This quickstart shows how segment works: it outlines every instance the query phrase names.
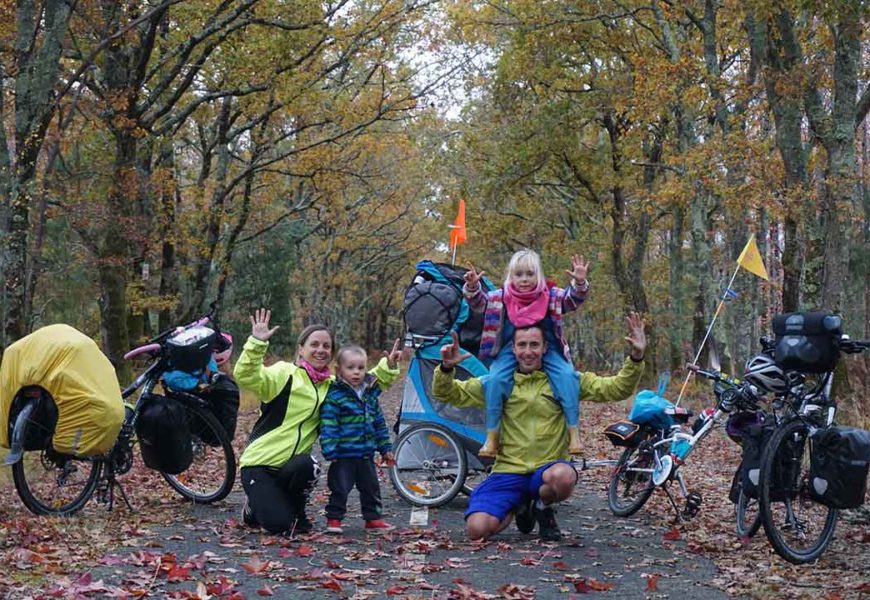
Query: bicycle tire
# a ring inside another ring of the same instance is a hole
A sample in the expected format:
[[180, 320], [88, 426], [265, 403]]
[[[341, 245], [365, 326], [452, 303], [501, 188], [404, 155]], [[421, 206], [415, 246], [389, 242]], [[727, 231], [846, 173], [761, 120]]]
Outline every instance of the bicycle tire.
[[[65, 457], [57, 454], [57, 459], [61, 464], [47, 455], [51, 450], [25, 452], [19, 461], [12, 465], [12, 477], [17, 492], [24, 506], [36, 515], [71, 515], [81, 510], [92, 496], [97, 486], [102, 466], [102, 459]], [[76, 480], [78, 484], [71, 488], [71, 498], [59, 504], [51, 504], [41, 497], [43, 493], [35, 491], [39, 488], [45, 488], [46, 493], [54, 485], [59, 488], [69, 487], [68, 482], [59, 480], [78, 470], [79, 465], [86, 465], [88, 470], [85, 476]], [[37, 483], [37, 472], [46, 476], [45, 483]], [[65, 474], [61, 471], [71, 468], [73, 470]]]
[[455, 435], [445, 427], [435, 424], [419, 423], [408, 428], [401, 433], [394, 446], [395, 464], [390, 466], [389, 473], [392, 484], [401, 497], [412, 505], [432, 507], [442, 506], [452, 500], [460, 491], [465, 484], [467, 472], [467, 461], [464, 448], [460, 444]]
[[[811, 447], [808, 425], [797, 418], [776, 429], [762, 454], [759, 487], [759, 507], [766, 535], [777, 554], [790, 563], [803, 564], [815, 560], [825, 551], [833, 537], [839, 511], [813, 500], [805, 493]], [[795, 510], [815, 510], [819, 514], [799, 517]], [[806, 547], [798, 547], [797, 542], [803, 538], [811, 541]], [[780, 525], [778, 521], [783, 517], [787, 520]]]
[[[635, 454], [639, 452], [639, 448], [626, 448], [622, 454], [611, 476], [608, 487], [608, 506], [615, 516], [627, 517], [637, 512], [647, 501], [651, 496], [655, 487], [652, 480], [652, 473], [644, 471], [629, 471], [639, 461], [643, 462], [643, 457], [632, 458]], [[640, 483], [638, 495], [632, 500], [626, 503], [621, 500], [621, 492], [628, 493], [637, 482]], [[645, 454], [649, 459], [648, 464], [643, 464], [642, 468], [652, 468], [653, 463], [651, 450], [644, 450]], [[625, 484], [625, 490], [620, 489]]]
[[762, 524], [762, 519], [758, 499], [749, 497], [745, 494], [741, 485], [739, 489], [737, 502], [735, 506], [736, 528], [737, 535], [741, 538], [751, 538], [757, 533]]
[[[172, 475], [161, 471], [161, 475], [168, 484], [185, 499], [202, 504], [212, 503], [223, 499], [232, 491], [236, 476], [236, 462], [235, 455], [229, 435], [211, 411], [206, 408], [184, 403], [191, 429], [194, 459], [190, 467], [181, 473]], [[218, 480], [216, 487], [205, 490], [200, 490], [193, 487], [201, 482], [205, 485], [210, 482], [215, 482], [215, 475], [222, 472], [222, 479]], [[203, 428], [208, 428], [210, 432], [206, 439], [219, 441], [217, 445], [208, 444], [200, 437], [204, 431]], [[205, 467], [202, 474], [192, 472], [199, 467]], [[215, 465], [213, 459], [223, 460], [222, 465]]]

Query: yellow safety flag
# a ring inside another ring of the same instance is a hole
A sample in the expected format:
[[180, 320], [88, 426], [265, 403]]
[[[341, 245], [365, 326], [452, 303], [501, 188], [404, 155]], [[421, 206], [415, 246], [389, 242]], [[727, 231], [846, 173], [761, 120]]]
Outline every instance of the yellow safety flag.
[[766, 280], [770, 279], [765, 267], [758, 247], [755, 240], [755, 235], [753, 234], [748, 241], [737, 260], [739, 266], [748, 271]]

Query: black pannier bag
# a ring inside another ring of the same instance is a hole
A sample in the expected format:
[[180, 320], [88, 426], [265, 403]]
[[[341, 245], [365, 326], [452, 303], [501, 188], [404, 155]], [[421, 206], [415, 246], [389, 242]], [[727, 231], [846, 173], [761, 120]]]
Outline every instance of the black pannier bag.
[[9, 435], [8, 439], [12, 439], [12, 433], [18, 416], [21, 410], [27, 403], [36, 401], [36, 405], [29, 417], [24, 431], [23, 450], [28, 451], [46, 450], [51, 447], [52, 441], [59, 415], [55, 401], [48, 392], [40, 388], [30, 387], [20, 391], [11, 408], [8, 421]]
[[[742, 461], [740, 467], [741, 484], [745, 495], [751, 498], [759, 498], [760, 467], [763, 451], [775, 428], [773, 423], [750, 425], [743, 430], [742, 441]], [[781, 473], [774, 476], [774, 482], [779, 482], [780, 485], [771, 485], [771, 500], [784, 500], [782, 486]], [[779, 459], [785, 459], [782, 455]]]
[[138, 416], [136, 423], [136, 431], [143, 460], [147, 466], [155, 470], [170, 474], [178, 474], [186, 470], [193, 462], [192, 438], [186, 410], [179, 401], [160, 395], [151, 395], [147, 399]]
[[839, 357], [838, 341], [841, 334], [842, 320], [838, 315], [826, 312], [809, 312], [805, 313], [789, 313], [775, 316], [773, 320], [773, 330], [776, 337], [775, 348], [775, 361], [782, 369], [811, 373], [823, 373], [833, 370]]
[[166, 343], [168, 348], [169, 364], [171, 368], [191, 373], [205, 369], [211, 358], [217, 343], [217, 334], [213, 329], [203, 326], [196, 326], [184, 330], [168, 339]]
[[[239, 389], [236, 383], [226, 375], [221, 374], [216, 377], [213, 383], [197, 394], [206, 400], [216, 418], [232, 440], [235, 434], [240, 401]], [[191, 432], [210, 446], [219, 446], [220, 442], [211, 428], [202, 423], [191, 423]]]
[[614, 446], [627, 447], [635, 447], [639, 444], [643, 437], [639, 433], [641, 426], [629, 420], [621, 420], [607, 426], [604, 431], [604, 435], [609, 439]]
[[870, 469], [870, 433], [862, 429], [847, 427], [832, 427], [819, 430], [811, 436], [812, 447], [809, 477], [809, 496], [830, 507], [838, 509], [857, 508], [863, 504], [867, 488], [868, 469]]

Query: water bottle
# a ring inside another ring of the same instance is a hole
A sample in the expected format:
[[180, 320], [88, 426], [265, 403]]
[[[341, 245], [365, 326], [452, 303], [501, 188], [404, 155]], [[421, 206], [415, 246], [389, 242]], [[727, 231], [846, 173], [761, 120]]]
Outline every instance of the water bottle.
[[677, 461], [681, 461], [688, 453], [691, 447], [690, 443], [684, 439], [678, 439], [672, 444], [671, 449], [671, 453]]

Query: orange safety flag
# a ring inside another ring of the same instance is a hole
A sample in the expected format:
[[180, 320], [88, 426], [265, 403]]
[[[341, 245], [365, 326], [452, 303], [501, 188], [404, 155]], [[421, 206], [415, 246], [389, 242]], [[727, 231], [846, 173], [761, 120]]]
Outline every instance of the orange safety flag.
[[453, 225], [451, 225], [450, 240], [450, 246], [454, 249], [460, 244], [466, 241], [467, 237], [466, 233], [465, 210], [465, 203], [463, 199], [459, 199], [459, 210], [455, 221]]
[[748, 241], [737, 260], [739, 266], [748, 271], [766, 280], [770, 279], [765, 267], [758, 247], [755, 240], [755, 235], [753, 234]]

